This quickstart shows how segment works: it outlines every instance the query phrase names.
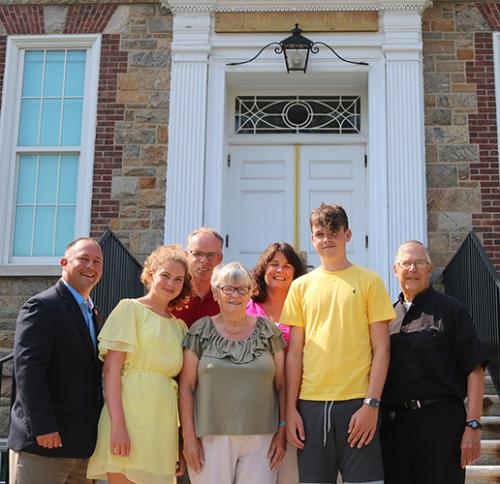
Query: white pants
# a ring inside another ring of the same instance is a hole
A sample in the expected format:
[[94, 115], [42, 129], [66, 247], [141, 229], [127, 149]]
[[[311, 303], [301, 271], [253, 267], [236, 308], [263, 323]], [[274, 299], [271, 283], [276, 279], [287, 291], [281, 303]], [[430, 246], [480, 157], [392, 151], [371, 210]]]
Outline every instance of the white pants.
[[288, 443], [287, 450], [285, 456], [282, 461], [278, 467], [277, 474], [277, 484], [298, 484], [299, 480], [298, 473], [297, 450], [292, 444]]
[[205, 462], [199, 474], [188, 468], [191, 484], [276, 484], [276, 471], [271, 470], [269, 465], [270, 461], [267, 456], [270, 446], [273, 434], [266, 434], [262, 435], [224, 435], [206, 436], [201, 439], [203, 448]]

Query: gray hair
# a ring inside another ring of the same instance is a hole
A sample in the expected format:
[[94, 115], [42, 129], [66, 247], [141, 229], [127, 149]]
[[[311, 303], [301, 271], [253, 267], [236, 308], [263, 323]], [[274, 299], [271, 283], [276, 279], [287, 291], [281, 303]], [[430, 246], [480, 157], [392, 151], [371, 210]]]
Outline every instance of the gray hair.
[[422, 247], [424, 250], [426, 260], [429, 264], [433, 264], [431, 258], [427, 249], [423, 243], [417, 240], [408, 240], [400, 245], [397, 252], [395, 259], [396, 264], [400, 259], [401, 253], [406, 246], [412, 244], [414, 244]]
[[219, 265], [215, 267], [211, 277], [211, 286], [213, 291], [218, 287], [220, 283], [227, 279], [234, 281], [245, 279], [248, 281], [248, 285], [251, 286], [252, 284], [252, 280], [249, 271], [239, 262], [233, 262], [223, 265]]
[[187, 246], [190, 243], [192, 238], [197, 235], [202, 233], [206, 233], [211, 235], [215, 238], [217, 239], [220, 244], [221, 249], [221, 251], [224, 243], [223, 237], [214, 229], [210, 227], [205, 227], [205, 226], [197, 229], [193, 231], [188, 235], [187, 240]]

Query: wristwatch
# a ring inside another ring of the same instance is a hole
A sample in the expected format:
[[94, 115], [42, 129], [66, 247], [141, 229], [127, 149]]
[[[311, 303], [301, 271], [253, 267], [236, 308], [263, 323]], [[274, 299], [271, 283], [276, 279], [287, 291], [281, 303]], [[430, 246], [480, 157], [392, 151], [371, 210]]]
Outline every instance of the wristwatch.
[[481, 429], [482, 425], [481, 424], [478, 420], [474, 419], [466, 421], [466, 426], [471, 428], [475, 430], [477, 429]]
[[380, 406], [380, 400], [376, 398], [372, 397], [368, 397], [363, 400], [363, 404], [367, 405], [370, 407], [375, 408], [379, 408]]

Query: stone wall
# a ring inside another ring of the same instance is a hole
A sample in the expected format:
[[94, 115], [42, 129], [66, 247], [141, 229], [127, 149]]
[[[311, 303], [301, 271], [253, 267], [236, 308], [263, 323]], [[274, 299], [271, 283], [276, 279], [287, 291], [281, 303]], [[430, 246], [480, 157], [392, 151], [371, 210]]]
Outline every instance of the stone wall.
[[[486, 12], [492, 15], [489, 2], [445, 2], [435, 1], [433, 7], [425, 12], [423, 25], [427, 187], [429, 247], [439, 273], [444, 268], [469, 231], [473, 229], [479, 233], [488, 252], [496, 266], [500, 268], [500, 192], [496, 122], [492, 41], [492, 25], [488, 24]], [[495, 18], [500, 19], [499, 9], [492, 9], [497, 14]]]

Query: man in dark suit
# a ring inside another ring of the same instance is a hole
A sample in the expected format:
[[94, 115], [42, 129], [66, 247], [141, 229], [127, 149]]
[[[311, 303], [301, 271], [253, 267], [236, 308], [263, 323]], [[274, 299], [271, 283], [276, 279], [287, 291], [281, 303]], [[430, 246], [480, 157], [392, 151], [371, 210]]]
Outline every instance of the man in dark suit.
[[12, 411], [8, 443], [10, 450], [11, 482], [21, 484], [37, 484], [90, 483], [86, 478], [87, 460], [95, 448], [98, 420], [102, 403], [101, 376], [101, 366], [97, 357], [96, 338], [101, 326], [98, 316], [89, 295], [102, 276], [102, 252], [98, 244], [90, 238], [80, 238], [69, 244], [61, 260], [62, 276], [55, 286], [30, 298], [23, 306], [17, 319], [14, 352], [14, 361], [17, 389], [16, 399]]

